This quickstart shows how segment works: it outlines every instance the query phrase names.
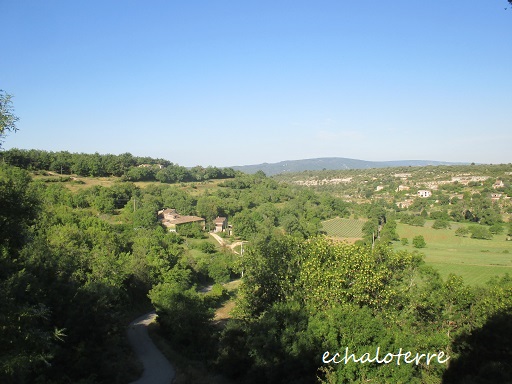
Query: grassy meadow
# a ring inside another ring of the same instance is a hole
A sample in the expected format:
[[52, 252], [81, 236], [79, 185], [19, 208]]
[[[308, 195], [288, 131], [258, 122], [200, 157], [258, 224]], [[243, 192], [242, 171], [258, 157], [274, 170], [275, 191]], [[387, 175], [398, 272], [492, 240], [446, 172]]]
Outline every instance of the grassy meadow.
[[[415, 236], [422, 235], [427, 243], [426, 247], [419, 250], [425, 254], [425, 261], [437, 269], [444, 278], [450, 273], [461, 275], [467, 284], [474, 285], [485, 284], [490, 278], [507, 273], [512, 274], [512, 242], [507, 242], [504, 234], [494, 235], [492, 240], [473, 239], [468, 236], [463, 237], [455, 236], [455, 230], [461, 226], [469, 226], [465, 224], [452, 222], [450, 229], [432, 229], [433, 221], [428, 220], [423, 228], [400, 223], [397, 224], [397, 232], [400, 238], [408, 238], [408, 245], [404, 246], [399, 242], [395, 242], [393, 246], [396, 250], [403, 249], [410, 251], [418, 250], [412, 245], [412, 240]], [[322, 222], [322, 229], [331, 237], [352, 242], [362, 237], [362, 227], [365, 221], [354, 219], [336, 218]]]
[[512, 242], [507, 242], [504, 234], [494, 235], [492, 240], [473, 239], [468, 236], [464, 237], [455, 236], [455, 230], [461, 226], [467, 226], [467, 224], [451, 223], [451, 229], [432, 229], [433, 221], [427, 221], [424, 227], [417, 227], [398, 223], [397, 232], [400, 238], [406, 238], [410, 241], [406, 247], [399, 242], [395, 243], [394, 248], [399, 249], [415, 250], [412, 244], [413, 237], [420, 235], [424, 236], [427, 246], [419, 250], [425, 254], [425, 261], [436, 268], [444, 278], [451, 273], [463, 276], [466, 283], [473, 285], [483, 284], [495, 275], [512, 274]]

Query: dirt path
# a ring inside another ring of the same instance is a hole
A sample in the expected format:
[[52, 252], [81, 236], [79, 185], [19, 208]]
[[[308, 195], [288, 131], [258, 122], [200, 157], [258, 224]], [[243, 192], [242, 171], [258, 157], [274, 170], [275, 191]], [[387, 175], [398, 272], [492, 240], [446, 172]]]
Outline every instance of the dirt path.
[[148, 325], [156, 319], [156, 312], [151, 312], [142, 316], [131, 322], [128, 328], [128, 337], [134, 351], [139, 359], [143, 363], [144, 369], [142, 377], [136, 381], [131, 384], [170, 384], [175, 376], [175, 369], [157, 348], [149, 337], [147, 329]]
[[226, 244], [224, 240], [221, 237], [214, 233], [210, 232], [209, 234], [222, 246], [224, 246]]
[[[227, 245], [225, 241], [218, 235], [214, 233], [210, 232], [209, 234], [222, 246], [223, 246]], [[235, 247], [240, 245], [243, 243], [247, 243], [247, 241], [237, 241], [227, 246], [235, 253], [238, 254], [238, 252], [234, 251], [234, 249]]]
[[[239, 242], [235, 242], [230, 245], [231, 250], [235, 253], [238, 254], [240, 254], [234, 250], [235, 247], [243, 244], [245, 242], [243, 241], [237, 241]], [[245, 243], [247, 243], [246, 240]]]

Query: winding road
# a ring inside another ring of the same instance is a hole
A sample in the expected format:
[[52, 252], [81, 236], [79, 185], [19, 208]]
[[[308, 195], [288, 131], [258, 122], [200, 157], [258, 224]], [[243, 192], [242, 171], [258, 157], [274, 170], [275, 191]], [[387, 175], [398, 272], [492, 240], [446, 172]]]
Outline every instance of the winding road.
[[149, 337], [147, 328], [149, 324], [153, 322], [157, 316], [154, 311], [141, 316], [131, 322], [128, 328], [128, 337], [133, 349], [139, 360], [143, 363], [144, 371], [142, 377], [130, 384], [170, 384], [175, 376], [175, 369], [157, 348]]

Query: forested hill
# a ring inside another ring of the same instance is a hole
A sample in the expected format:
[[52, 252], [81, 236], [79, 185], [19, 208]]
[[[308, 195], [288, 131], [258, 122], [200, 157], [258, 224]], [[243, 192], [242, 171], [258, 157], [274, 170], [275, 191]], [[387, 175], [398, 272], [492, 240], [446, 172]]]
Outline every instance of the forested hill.
[[230, 168], [205, 167], [199, 166], [188, 168], [173, 163], [168, 160], [148, 157], [138, 157], [128, 153], [118, 155], [108, 154], [101, 154], [71, 153], [66, 151], [52, 152], [41, 150], [24, 150], [16, 148], [0, 152], [0, 161], [9, 165], [32, 171], [51, 171], [65, 175], [73, 174], [85, 177], [101, 177], [112, 176], [121, 177], [123, 181], [159, 181], [163, 183], [170, 183], [231, 178], [235, 176], [235, 171]]
[[424, 160], [410, 160], [388, 161], [368, 161], [355, 159], [336, 157], [329, 157], [325, 158], [320, 158], [296, 160], [289, 160], [276, 163], [266, 163], [253, 165], [233, 166], [230, 168], [247, 173], [252, 174], [262, 170], [266, 175], [270, 176], [282, 173], [300, 172], [310, 170], [337, 170], [358, 169], [381, 168], [387, 167], [410, 166], [445, 165], [468, 164], [466, 163], [460, 163], [436, 161]]

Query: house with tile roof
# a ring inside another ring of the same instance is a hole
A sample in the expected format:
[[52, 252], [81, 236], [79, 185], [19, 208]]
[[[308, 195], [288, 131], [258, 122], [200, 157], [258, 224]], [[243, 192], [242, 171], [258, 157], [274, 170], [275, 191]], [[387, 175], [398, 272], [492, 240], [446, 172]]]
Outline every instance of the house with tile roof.
[[160, 223], [167, 228], [172, 232], [177, 232], [177, 227], [183, 224], [190, 223], [199, 223], [203, 231], [205, 228], [205, 219], [200, 217], [194, 216], [182, 215], [178, 213], [175, 209], [165, 209], [158, 211], [157, 216]]

